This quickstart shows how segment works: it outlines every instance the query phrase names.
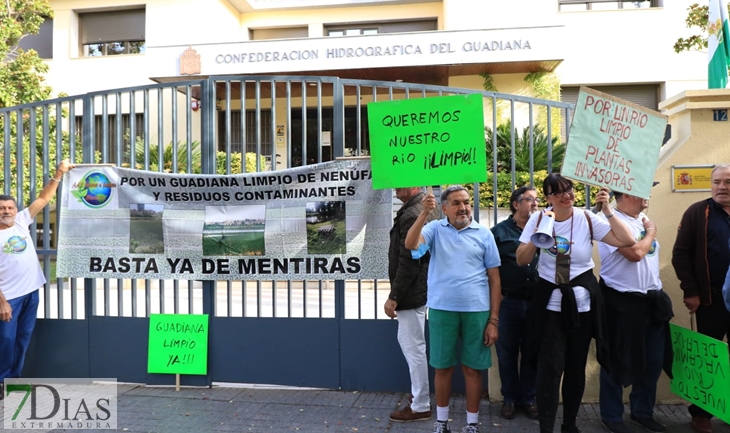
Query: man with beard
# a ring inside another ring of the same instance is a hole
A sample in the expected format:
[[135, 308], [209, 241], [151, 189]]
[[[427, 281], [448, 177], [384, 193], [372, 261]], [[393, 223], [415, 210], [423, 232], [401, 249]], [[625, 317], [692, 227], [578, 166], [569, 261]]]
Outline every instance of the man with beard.
[[472, 215], [469, 192], [461, 185], [447, 187], [441, 194], [442, 211], [446, 218], [425, 224], [428, 217], [436, 207], [435, 196], [429, 192], [424, 198], [422, 211], [407, 234], [405, 247], [414, 251], [413, 258], [421, 257], [427, 250], [431, 255], [428, 276], [428, 290], [430, 361], [435, 370], [435, 385], [437, 409], [437, 420], [434, 424], [433, 433], [450, 433], [448, 422], [452, 378], [457, 359], [457, 343], [462, 342], [460, 356], [466, 388], [466, 424], [461, 433], [478, 433], [478, 415], [482, 386], [482, 371], [492, 366], [490, 348], [498, 339], [499, 308], [501, 297], [501, 287], [499, 270], [500, 258], [492, 233], [485, 227], [472, 220]]
[[[725, 307], [723, 300], [722, 289], [730, 262], [730, 249], [727, 242], [730, 237], [730, 164], [715, 165], [711, 173], [711, 198], [692, 204], [685, 212], [681, 220], [673, 250], [672, 263], [684, 294], [684, 303], [691, 315], [695, 313], [698, 332], [721, 341], [730, 333], [730, 313]], [[692, 417], [692, 427], [699, 433], [712, 433], [711, 421], [712, 415], [698, 406], [690, 405], [689, 410]]]
[[[25, 356], [35, 324], [39, 299], [38, 290], [46, 281], [28, 228], [35, 217], [53, 198], [64, 174], [74, 166], [66, 159], [59, 164], [54, 175], [45, 186], [37, 198], [26, 208], [19, 212], [15, 198], [8, 195], [0, 195], [0, 244], [3, 248], [0, 252], [0, 384], [6, 377], [19, 378], [22, 371]], [[0, 399], [5, 394], [0, 387]]]

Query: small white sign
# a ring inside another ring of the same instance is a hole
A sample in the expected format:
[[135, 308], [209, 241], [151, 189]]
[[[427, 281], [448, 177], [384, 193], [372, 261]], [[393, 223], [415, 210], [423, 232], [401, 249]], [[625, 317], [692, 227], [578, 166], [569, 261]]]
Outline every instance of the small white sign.
[[322, 146], [331, 146], [331, 132], [329, 131], [322, 131]]

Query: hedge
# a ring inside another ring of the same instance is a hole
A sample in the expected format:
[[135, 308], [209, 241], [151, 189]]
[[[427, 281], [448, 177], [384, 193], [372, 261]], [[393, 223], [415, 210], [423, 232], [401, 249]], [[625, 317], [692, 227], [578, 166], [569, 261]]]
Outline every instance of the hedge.
[[[497, 196], [497, 203], [498, 207], [509, 207], [509, 200], [513, 190], [511, 173], [498, 172], [497, 175], [497, 183], [498, 187]], [[493, 207], [493, 177], [489, 173], [487, 182], [483, 182], [479, 184], [479, 206], [483, 208]], [[547, 170], [534, 171], [534, 185], [537, 190], [539, 199], [541, 197], [541, 206], [547, 205], [542, 192], [542, 185], [543, 181], [547, 176]], [[585, 184], [574, 182], [575, 186], [575, 206], [585, 206]], [[530, 177], [529, 172], [518, 172], [515, 172], [515, 185], [514, 189], [530, 184]], [[590, 189], [590, 204], [595, 203], [595, 197], [600, 188], [593, 186]], [[474, 184], [463, 184], [472, 193]]]

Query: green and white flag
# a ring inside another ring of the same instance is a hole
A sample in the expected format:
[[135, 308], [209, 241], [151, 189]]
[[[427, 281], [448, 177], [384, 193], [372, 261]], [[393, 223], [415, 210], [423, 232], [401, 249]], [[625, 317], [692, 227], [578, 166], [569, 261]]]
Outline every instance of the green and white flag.
[[728, 81], [728, 67], [730, 59], [730, 31], [728, 27], [728, 12], [725, 0], [709, 0], [708, 33], [709, 62], [708, 67], [708, 88], [725, 88]]

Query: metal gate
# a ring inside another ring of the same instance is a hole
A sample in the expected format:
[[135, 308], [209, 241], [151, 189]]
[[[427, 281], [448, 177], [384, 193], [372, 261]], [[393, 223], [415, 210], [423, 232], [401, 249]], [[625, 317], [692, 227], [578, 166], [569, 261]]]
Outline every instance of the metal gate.
[[[73, 162], [104, 163], [152, 171], [177, 173], [228, 174], [279, 169], [328, 161], [341, 156], [369, 155], [366, 105], [372, 101], [477, 93], [483, 95], [488, 121], [487, 149], [491, 148], [490, 172], [497, 172], [498, 118], [505, 119], [511, 131], [519, 127], [529, 131], [530, 181], [533, 173], [532, 158], [535, 121], [539, 109], [547, 112], [546, 136], [553, 137], [556, 112], [568, 123], [571, 108], [569, 104], [475, 90], [414, 84], [339, 79], [334, 77], [264, 76], [220, 77], [112, 90], [0, 109], [2, 192], [15, 195], [21, 208], [33, 200], [60, 159], [70, 157]], [[39, 316], [23, 374], [29, 377], [113, 377], [124, 383], [173, 384], [173, 376], [146, 373], [149, 314], [161, 313], [206, 313], [210, 315], [208, 376], [184, 376], [182, 384], [207, 386], [215, 382], [258, 383], [368, 391], [405, 391], [410, 388], [407, 367], [396, 341], [396, 322], [388, 320], [381, 308], [389, 293], [388, 281], [202, 281], [103, 279], [56, 279], [55, 272], [57, 204], [45, 209], [31, 228], [48, 282], [42, 289]], [[515, 187], [515, 134], [511, 134], [511, 183]], [[479, 185], [475, 185], [475, 216], [479, 215]], [[491, 224], [499, 218], [496, 206], [487, 214]], [[497, 188], [497, 176], [490, 176], [494, 192]], [[24, 192], [23, 181], [32, 180], [30, 189]]]

